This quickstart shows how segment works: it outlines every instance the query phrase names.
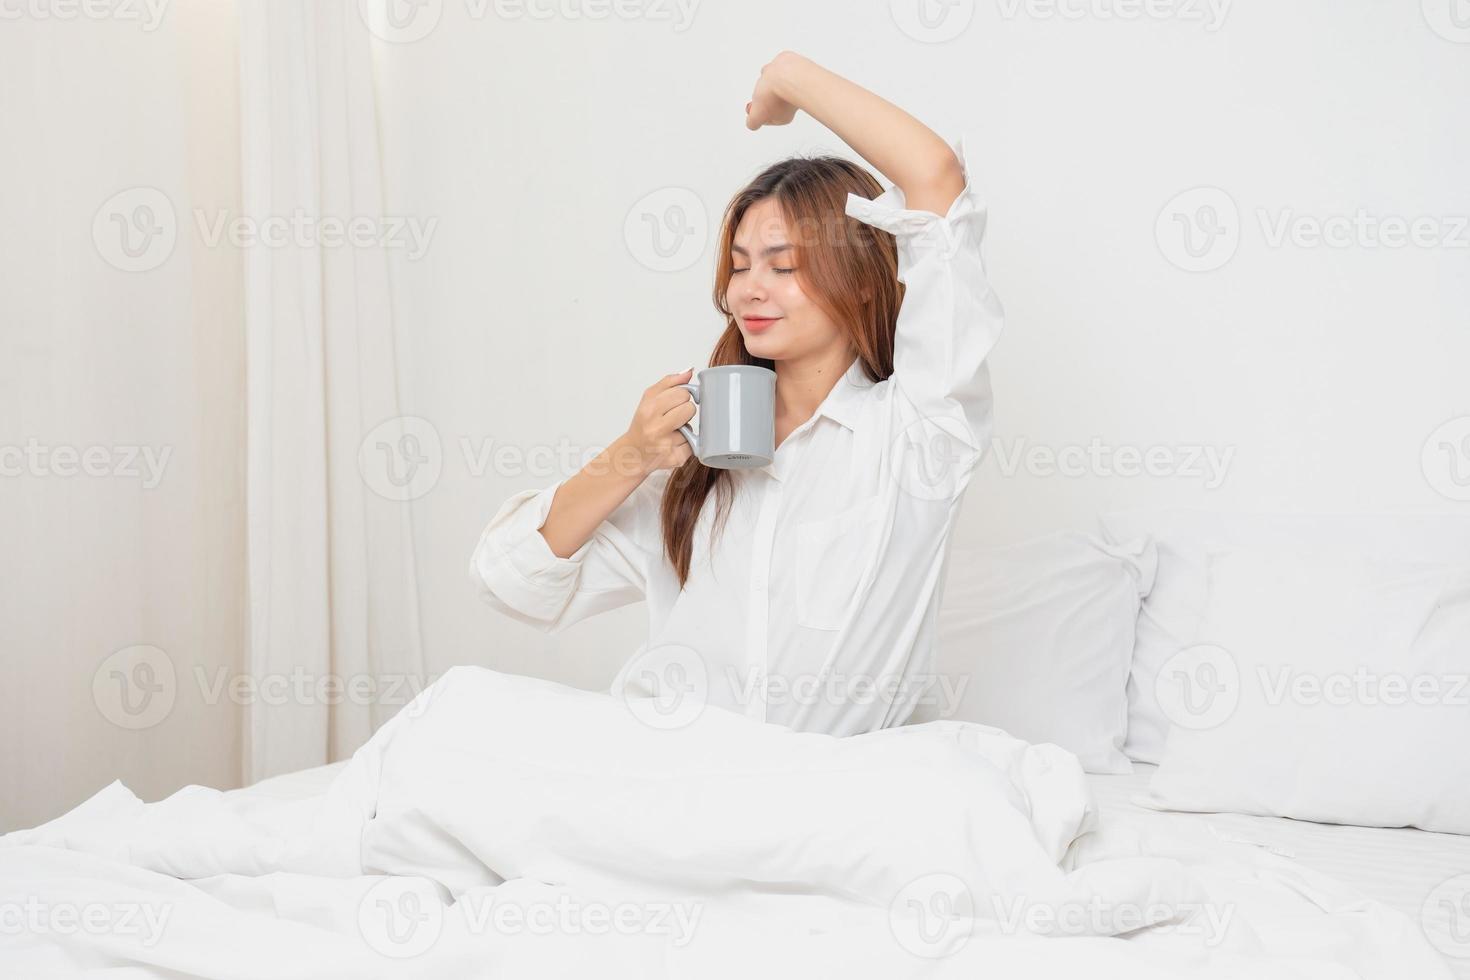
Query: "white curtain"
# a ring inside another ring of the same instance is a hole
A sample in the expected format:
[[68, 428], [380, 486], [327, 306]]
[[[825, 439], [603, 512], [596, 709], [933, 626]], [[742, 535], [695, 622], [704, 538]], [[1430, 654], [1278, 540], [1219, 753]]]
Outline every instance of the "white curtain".
[[253, 229], [293, 227], [283, 244], [245, 249], [247, 368], [249, 623], [247, 657], [252, 678], [285, 697], [258, 698], [248, 708], [245, 766], [246, 781], [344, 758], [425, 683], [409, 503], [396, 499], [358, 466], [365, 436], [399, 416], [387, 255], [383, 246], [343, 244], [336, 236], [345, 227], [392, 238], [392, 223], [384, 223], [370, 39], [355, 2], [240, 0], [243, 210]]

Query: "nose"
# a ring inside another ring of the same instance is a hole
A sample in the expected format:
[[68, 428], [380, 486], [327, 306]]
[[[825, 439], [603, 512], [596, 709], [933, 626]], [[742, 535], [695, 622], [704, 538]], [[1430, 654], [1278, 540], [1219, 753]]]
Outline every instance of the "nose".
[[745, 272], [731, 280], [729, 291], [737, 301], [737, 306], [748, 305], [765, 301], [767, 297], [767, 288], [761, 273], [754, 267], [750, 267]]

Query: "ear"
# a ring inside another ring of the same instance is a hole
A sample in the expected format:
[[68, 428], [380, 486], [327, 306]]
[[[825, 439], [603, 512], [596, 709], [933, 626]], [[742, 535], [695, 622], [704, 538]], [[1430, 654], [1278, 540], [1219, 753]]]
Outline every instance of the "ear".
[[861, 303], [866, 304], [872, 301], [873, 295], [871, 288], [863, 288], [860, 293]]

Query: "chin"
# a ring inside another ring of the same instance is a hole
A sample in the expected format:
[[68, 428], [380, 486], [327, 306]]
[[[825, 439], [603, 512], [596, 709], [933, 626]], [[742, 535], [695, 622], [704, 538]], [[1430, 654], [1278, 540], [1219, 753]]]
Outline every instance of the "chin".
[[768, 336], [762, 335], [744, 335], [745, 343], [747, 351], [754, 356], [775, 360], [781, 358], [784, 353], [784, 345]]

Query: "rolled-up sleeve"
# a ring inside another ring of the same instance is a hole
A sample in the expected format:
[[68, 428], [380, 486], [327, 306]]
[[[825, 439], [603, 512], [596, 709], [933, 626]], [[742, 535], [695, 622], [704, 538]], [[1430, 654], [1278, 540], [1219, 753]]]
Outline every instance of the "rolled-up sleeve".
[[953, 420], [944, 426], [982, 455], [989, 446], [993, 425], [993, 398], [987, 360], [1003, 329], [1003, 310], [990, 285], [980, 254], [987, 218], [986, 206], [974, 184], [966, 152], [967, 139], [963, 134], [952, 145], [964, 171], [965, 186], [943, 217], [928, 211], [906, 209], [903, 191], [896, 186], [872, 200], [849, 193], [846, 204], [847, 215], [896, 236], [899, 279], [906, 287], [897, 320], [891, 385], [924, 418]]
[[592, 537], [566, 559], [556, 555], [541, 533], [556, 493], [565, 480], [539, 490], [524, 490], [506, 499], [484, 529], [470, 559], [469, 574], [481, 598], [502, 613], [553, 634], [587, 617], [645, 598], [651, 546], [657, 537], [659, 495], [654, 477], [645, 481], [594, 531]]

